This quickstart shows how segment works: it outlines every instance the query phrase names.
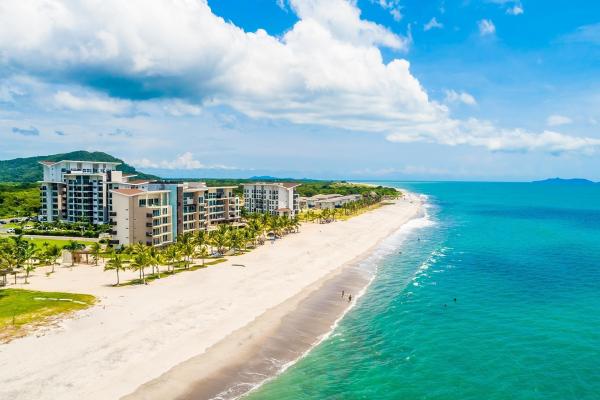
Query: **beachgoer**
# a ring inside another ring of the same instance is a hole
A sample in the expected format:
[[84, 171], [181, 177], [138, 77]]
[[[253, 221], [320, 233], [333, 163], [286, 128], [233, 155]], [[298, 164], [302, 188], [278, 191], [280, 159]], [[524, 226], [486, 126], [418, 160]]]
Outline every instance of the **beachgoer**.
[[343, 289], [342, 292], [341, 297], [344, 298], [345, 292]]
[[350, 293], [349, 298], [349, 300], [347, 301], [351, 302], [352, 300], [352, 296]]
[[457, 300], [458, 299], [454, 298], [454, 302], [457, 302]]

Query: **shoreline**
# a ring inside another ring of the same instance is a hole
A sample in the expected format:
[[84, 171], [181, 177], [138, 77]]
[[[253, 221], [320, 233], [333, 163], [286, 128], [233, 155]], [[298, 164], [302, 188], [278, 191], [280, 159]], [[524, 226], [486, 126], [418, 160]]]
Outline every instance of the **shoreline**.
[[[305, 306], [319, 309], [324, 304], [317, 289], [354, 262], [369, 255], [373, 248], [416, 216], [423, 209], [418, 196], [407, 193], [408, 199], [397, 200], [349, 220], [328, 224], [304, 224], [301, 232], [263, 246], [213, 267], [156, 281], [147, 286], [112, 288], [105, 284], [107, 275], [99, 268], [81, 267], [35, 281], [28, 287], [37, 290], [77, 290], [96, 295], [101, 300], [98, 305], [60, 323], [57, 327], [40, 334], [19, 339], [0, 347], [0, 368], [6, 372], [0, 380], [0, 397], [25, 400], [36, 399], [107, 399], [131, 396], [149, 387], [158, 392], [158, 382], [168, 387], [181, 387], [176, 390], [167, 390], [162, 398], [185, 398], [186, 393], [196, 394], [199, 375], [185, 376], [181, 365], [206, 362], [214, 352], [213, 359], [233, 365], [246, 354], [246, 360], [260, 359], [252, 356], [251, 346], [242, 352], [243, 337], [278, 337], [264, 334], [282, 328], [280, 337], [286, 337], [284, 321], [301, 320], [312, 313], [301, 313], [300, 303], [307, 299]], [[337, 318], [324, 323], [306, 323], [316, 330], [308, 333], [295, 351], [281, 354], [281, 347], [272, 347], [280, 360], [295, 360], [315, 344], [315, 339], [327, 333]], [[219, 393], [236, 380], [230, 376], [213, 374], [212, 385], [203, 385], [204, 389]], [[222, 371], [214, 362], [207, 362], [204, 372]], [[256, 368], [271, 368], [266, 375], [275, 375], [281, 366], [261, 366]], [[235, 338], [226, 353], [217, 351], [227, 347], [224, 338]], [[339, 306], [340, 291], [336, 287], [333, 306]], [[366, 284], [363, 277], [357, 283], [355, 295]], [[339, 316], [344, 310], [337, 309], [328, 314]], [[172, 380], [164, 379], [174, 370], [180, 371], [171, 375]], [[237, 362], [240, 366], [251, 365], [247, 362]], [[350, 286], [350, 279], [345, 279], [344, 285]], [[255, 333], [247, 327], [259, 328]]]
[[[421, 217], [422, 203], [418, 213], [409, 219], [396, 230], [352, 260], [343, 264], [293, 297], [268, 310], [249, 324], [232, 333], [205, 351], [174, 367], [157, 378], [140, 386], [132, 393], [120, 399], [125, 400], [156, 400], [168, 398], [180, 400], [197, 400], [210, 399], [229, 400], [238, 399], [247, 395], [278, 376], [306, 356], [330, 336], [347, 313], [355, 307], [376, 277], [376, 270], [369, 271], [360, 264], [371, 259], [384, 242], [399, 234], [408, 223]], [[347, 293], [353, 293], [353, 300], [348, 302]], [[224, 358], [224, 354], [237, 356]], [[341, 290], [347, 294], [342, 299]]]

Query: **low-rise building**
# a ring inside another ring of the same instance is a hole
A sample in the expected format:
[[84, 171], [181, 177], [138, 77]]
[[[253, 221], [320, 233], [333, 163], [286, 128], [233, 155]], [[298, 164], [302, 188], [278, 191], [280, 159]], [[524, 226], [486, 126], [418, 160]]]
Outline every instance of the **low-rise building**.
[[363, 197], [359, 194], [344, 195], [336, 194], [321, 194], [310, 197], [302, 197], [299, 199], [300, 209], [328, 209], [339, 208], [348, 203], [360, 200]]
[[252, 183], [243, 184], [244, 194], [244, 206], [247, 211], [251, 213], [267, 213], [274, 215], [293, 217], [299, 212], [299, 197], [295, 190], [301, 184], [286, 182], [256, 182]]

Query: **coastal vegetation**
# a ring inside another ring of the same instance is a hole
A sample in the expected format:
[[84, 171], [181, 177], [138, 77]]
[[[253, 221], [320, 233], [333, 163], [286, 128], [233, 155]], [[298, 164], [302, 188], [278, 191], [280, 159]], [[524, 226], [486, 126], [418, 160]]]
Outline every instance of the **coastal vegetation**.
[[31, 329], [51, 322], [57, 317], [76, 311], [84, 309], [94, 304], [96, 300], [93, 295], [56, 292], [47, 292], [16, 289], [0, 289], [0, 343], [5, 343], [17, 337], [24, 336]]
[[37, 214], [40, 208], [40, 199], [39, 186], [34, 183], [0, 183], [0, 218], [23, 217], [31, 216]]
[[38, 235], [59, 236], [97, 238], [101, 234], [110, 232], [110, 225], [106, 224], [94, 224], [87, 222], [69, 222], [56, 220], [52, 222], [22, 221], [11, 225], [15, 230], [16, 234]]
[[[268, 238], [274, 240], [290, 233], [298, 232], [300, 227], [300, 219], [264, 214], [251, 214], [246, 217], [247, 222], [245, 226], [234, 227], [226, 224], [219, 225], [217, 229], [210, 231], [198, 231], [179, 235], [176, 242], [160, 248], [147, 246], [141, 243], [115, 249], [109, 248], [103, 255], [108, 259], [103, 269], [115, 272], [115, 286], [135, 284], [146, 284], [156, 279], [186, 271], [191, 271], [225, 262], [225, 256], [242, 254], [264, 243]], [[120, 273], [127, 270], [132, 270], [138, 274], [138, 278], [121, 284]], [[161, 270], [160, 266], [165, 266], [167, 270]]]

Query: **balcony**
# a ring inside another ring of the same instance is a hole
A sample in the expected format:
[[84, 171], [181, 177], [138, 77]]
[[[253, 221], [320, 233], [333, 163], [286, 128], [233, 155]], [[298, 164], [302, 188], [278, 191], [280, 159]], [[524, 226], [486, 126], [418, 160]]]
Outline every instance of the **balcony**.
[[151, 227], [154, 225], [152, 223], [148, 222], [147, 224], [146, 222], [146, 227]]

